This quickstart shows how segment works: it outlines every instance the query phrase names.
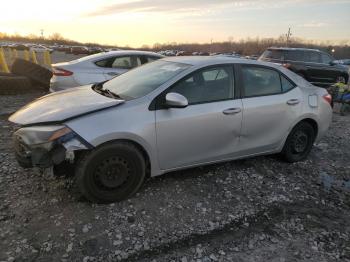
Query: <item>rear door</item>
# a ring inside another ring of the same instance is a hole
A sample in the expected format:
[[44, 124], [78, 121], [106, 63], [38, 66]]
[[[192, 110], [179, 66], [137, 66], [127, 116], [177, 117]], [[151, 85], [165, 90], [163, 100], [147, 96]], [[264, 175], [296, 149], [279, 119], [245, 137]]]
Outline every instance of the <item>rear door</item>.
[[277, 70], [269, 67], [257, 65], [240, 65], [240, 83], [242, 91], [243, 116], [241, 138], [239, 147], [243, 154], [252, 154], [268, 152], [278, 147], [290, 128], [301, 112], [302, 98], [302, 94], [299, 88], [295, 88], [295, 84]]
[[162, 108], [161, 106], [156, 111], [156, 127], [158, 158], [161, 169], [169, 169], [213, 161], [227, 158], [237, 151], [242, 118], [242, 106], [241, 99], [234, 99], [234, 80], [233, 67], [230, 65], [221, 65], [213, 67], [207, 68], [198, 71], [179, 81], [165, 92], [159, 99], [161, 105], [166, 93], [171, 92], [175, 92], [183, 95], [188, 99], [189, 105], [185, 108]]

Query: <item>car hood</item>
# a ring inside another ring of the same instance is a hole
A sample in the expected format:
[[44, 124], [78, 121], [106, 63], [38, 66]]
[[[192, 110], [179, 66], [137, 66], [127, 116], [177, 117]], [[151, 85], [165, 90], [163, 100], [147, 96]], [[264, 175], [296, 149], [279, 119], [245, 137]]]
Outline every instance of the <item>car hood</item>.
[[91, 112], [96, 111], [115, 106], [124, 102], [124, 100], [118, 100], [101, 95], [92, 90], [91, 85], [84, 86], [50, 94], [37, 99], [23, 107], [9, 117], [9, 121], [22, 125], [29, 125], [50, 122], [59, 122]]

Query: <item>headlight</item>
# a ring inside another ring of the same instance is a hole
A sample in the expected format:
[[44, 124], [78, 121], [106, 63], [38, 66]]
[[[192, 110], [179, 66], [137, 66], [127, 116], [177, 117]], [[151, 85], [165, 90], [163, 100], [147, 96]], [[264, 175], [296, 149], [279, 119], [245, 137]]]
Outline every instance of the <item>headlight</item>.
[[74, 134], [71, 129], [65, 126], [61, 125], [56, 125], [54, 126], [38, 126], [26, 127], [22, 128], [15, 132], [14, 136], [20, 137], [23, 142], [28, 145], [34, 145], [53, 142], [54, 141], [60, 139], [62, 139], [66, 137]]

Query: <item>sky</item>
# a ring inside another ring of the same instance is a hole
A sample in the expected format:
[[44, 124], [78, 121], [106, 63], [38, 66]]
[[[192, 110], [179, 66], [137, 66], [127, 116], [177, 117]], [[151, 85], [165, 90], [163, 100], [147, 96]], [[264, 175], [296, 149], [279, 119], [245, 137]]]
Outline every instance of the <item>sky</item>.
[[57, 0], [24, 0], [16, 1], [0, 0], [1, 11], [0, 18], [0, 32], [40, 35], [40, 30], [44, 29], [44, 37], [57, 32], [67, 38], [83, 42], [91, 42], [114, 45], [135, 47], [147, 44], [174, 42], [181, 43], [189, 43], [196, 42], [203, 43], [244, 39], [249, 37], [254, 38], [276, 37], [287, 33], [289, 26], [292, 31], [292, 36], [319, 41], [331, 40], [334, 44], [350, 40], [350, 0], [170, 0]]

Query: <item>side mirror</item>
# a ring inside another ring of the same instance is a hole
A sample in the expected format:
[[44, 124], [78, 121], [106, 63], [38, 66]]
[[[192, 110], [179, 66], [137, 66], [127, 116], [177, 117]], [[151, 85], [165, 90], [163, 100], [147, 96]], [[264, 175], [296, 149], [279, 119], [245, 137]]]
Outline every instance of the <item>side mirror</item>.
[[165, 102], [166, 106], [170, 108], [184, 108], [188, 106], [188, 100], [183, 95], [176, 93], [167, 93], [165, 99], [166, 100]]
[[329, 63], [332, 67], [333, 66], [336, 64], [334, 61], [330, 61]]

